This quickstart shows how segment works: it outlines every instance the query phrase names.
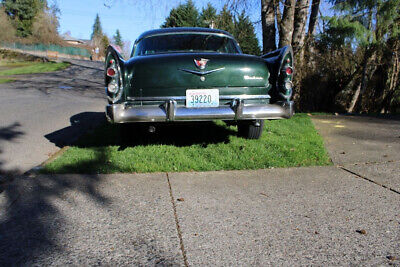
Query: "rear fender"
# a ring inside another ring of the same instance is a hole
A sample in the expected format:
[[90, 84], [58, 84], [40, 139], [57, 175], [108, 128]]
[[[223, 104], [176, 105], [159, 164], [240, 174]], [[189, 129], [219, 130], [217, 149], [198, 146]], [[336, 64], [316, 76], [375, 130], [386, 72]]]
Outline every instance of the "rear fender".
[[[293, 92], [292, 87], [292, 83], [294, 71], [294, 64], [293, 51], [291, 46], [286, 46], [261, 56], [266, 62], [270, 72], [270, 76], [269, 81], [272, 86], [270, 93], [271, 97], [271, 103], [279, 101], [289, 101], [292, 96]], [[291, 73], [289, 74], [286, 72], [287, 68], [291, 68]]]

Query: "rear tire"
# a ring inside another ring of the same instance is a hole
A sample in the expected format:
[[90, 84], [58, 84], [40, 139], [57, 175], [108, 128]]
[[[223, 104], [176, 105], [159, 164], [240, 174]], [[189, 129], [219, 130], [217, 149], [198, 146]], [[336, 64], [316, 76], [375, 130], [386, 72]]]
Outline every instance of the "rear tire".
[[256, 120], [254, 121], [239, 121], [238, 124], [238, 132], [239, 136], [249, 139], [258, 139], [261, 137], [263, 130], [264, 124], [264, 120]]

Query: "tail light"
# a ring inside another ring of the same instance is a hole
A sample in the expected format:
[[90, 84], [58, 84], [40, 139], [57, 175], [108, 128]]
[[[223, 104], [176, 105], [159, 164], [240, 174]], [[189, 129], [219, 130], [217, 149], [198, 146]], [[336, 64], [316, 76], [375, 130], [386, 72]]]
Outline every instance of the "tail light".
[[113, 68], [111, 67], [107, 69], [107, 76], [112, 77], [114, 77], [116, 74], [116, 70]]
[[293, 85], [292, 81], [294, 72], [294, 70], [291, 63], [293, 61], [289, 58], [287, 58], [284, 62], [286, 63], [281, 67], [279, 77], [278, 83], [279, 93], [281, 99], [288, 101], [291, 97], [293, 93]]
[[285, 71], [287, 75], [292, 75], [293, 74], [293, 70], [292, 67], [286, 67]]

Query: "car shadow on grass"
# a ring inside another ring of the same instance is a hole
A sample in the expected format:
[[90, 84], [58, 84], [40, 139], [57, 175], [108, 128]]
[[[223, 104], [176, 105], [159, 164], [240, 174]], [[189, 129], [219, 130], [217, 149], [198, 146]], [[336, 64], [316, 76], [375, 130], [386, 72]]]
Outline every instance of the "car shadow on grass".
[[[103, 112], [84, 112], [75, 115], [70, 118], [71, 125], [64, 128], [48, 134], [45, 137], [60, 148], [66, 146], [75, 146], [83, 148], [92, 147], [96, 147], [119, 146], [120, 151], [128, 147], [154, 145], [171, 145], [179, 147], [190, 146], [195, 144], [199, 144], [206, 147], [210, 144], [225, 143], [230, 143], [230, 136], [237, 135], [236, 128], [227, 126], [226, 124], [220, 121], [216, 122], [164, 123], [140, 123], [120, 125], [107, 123]], [[152, 129], [156, 131], [148, 131]]]

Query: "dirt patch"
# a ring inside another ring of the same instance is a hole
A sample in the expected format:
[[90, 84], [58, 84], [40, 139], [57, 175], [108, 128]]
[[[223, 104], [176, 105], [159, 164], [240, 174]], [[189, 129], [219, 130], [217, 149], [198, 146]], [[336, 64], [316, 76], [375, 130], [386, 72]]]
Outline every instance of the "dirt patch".
[[3, 59], [11, 60], [15, 60], [41, 62], [47, 62], [50, 60], [46, 59], [48, 58], [31, 55], [30, 55], [23, 53], [6, 49], [0, 49], [0, 59], [5, 60]]

